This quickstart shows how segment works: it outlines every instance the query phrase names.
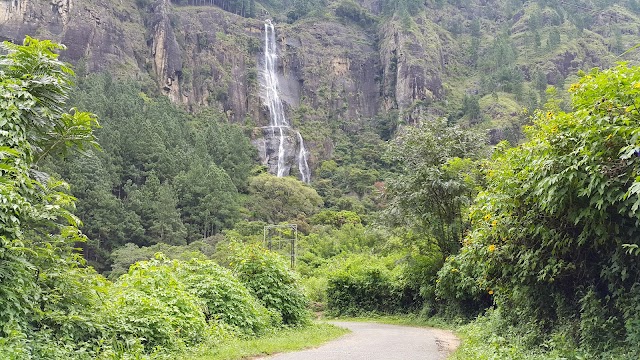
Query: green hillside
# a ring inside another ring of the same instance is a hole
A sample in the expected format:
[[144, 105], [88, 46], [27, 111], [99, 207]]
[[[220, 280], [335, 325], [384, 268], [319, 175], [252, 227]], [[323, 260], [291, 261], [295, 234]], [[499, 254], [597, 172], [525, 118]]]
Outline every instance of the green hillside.
[[[339, 335], [339, 331], [313, 325], [313, 312], [330, 316], [408, 315], [445, 322], [458, 328], [464, 342], [453, 359], [637, 359], [640, 354], [639, 182], [640, 2], [636, 0], [426, 0], [224, 0], [50, 1], [0, 1], [0, 38], [6, 39], [0, 54], [0, 359], [149, 359], [204, 358], [218, 348], [305, 331], [319, 331], [318, 340]], [[274, 22], [279, 93], [291, 134], [280, 135], [282, 151], [268, 147], [275, 133], [265, 88], [265, 20]], [[312, 178], [307, 183], [298, 179], [299, 163], [288, 163], [284, 176], [275, 176], [272, 165], [303, 140]]]

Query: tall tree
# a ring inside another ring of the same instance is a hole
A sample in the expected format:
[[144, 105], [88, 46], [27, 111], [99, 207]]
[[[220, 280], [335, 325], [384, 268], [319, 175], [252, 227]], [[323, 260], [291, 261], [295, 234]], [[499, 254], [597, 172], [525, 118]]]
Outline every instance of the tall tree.
[[292, 220], [298, 217], [309, 217], [314, 214], [319, 210], [323, 203], [322, 199], [313, 188], [306, 185], [302, 182], [292, 177], [287, 177], [279, 178], [269, 174], [264, 173], [255, 177], [250, 180], [249, 190], [251, 194], [249, 207], [257, 219], [265, 220], [271, 223], [276, 223], [288, 220]]
[[175, 180], [175, 186], [178, 197], [178, 203], [183, 221], [188, 230], [188, 241], [198, 240], [215, 234], [226, 228], [231, 227], [239, 217], [239, 204], [238, 193], [230, 177], [221, 168], [205, 159], [192, 161], [189, 169], [178, 175]]
[[579, 82], [571, 86], [573, 112], [562, 112], [555, 100], [534, 115], [535, 123], [528, 131], [528, 141], [516, 148], [501, 146], [487, 168], [487, 188], [477, 198], [471, 212], [474, 226], [461, 253], [449, 259], [441, 274], [442, 295], [452, 300], [463, 294], [487, 294], [488, 289], [495, 289], [497, 303], [506, 319], [516, 323], [529, 320], [547, 334], [552, 328], [569, 326], [580, 345], [597, 353], [617, 344], [629, 350], [629, 359], [639, 355], [640, 289], [638, 285], [640, 266], [637, 258], [627, 254], [624, 245], [640, 245], [640, 179], [637, 174], [640, 167], [640, 129], [637, 125], [640, 120], [640, 68], [622, 64], [612, 69], [584, 74]]
[[[22, 46], [5, 42], [0, 47], [0, 149], [0, 324], [0, 338], [27, 339], [26, 331], [35, 326], [35, 322], [47, 317], [47, 310], [53, 305], [48, 302], [49, 296], [59, 296], [59, 303], [73, 294], [58, 294], [55, 285], [62, 273], [69, 272], [80, 264], [74, 254], [74, 244], [84, 239], [78, 229], [79, 221], [69, 210], [73, 205], [73, 198], [61, 191], [65, 185], [38, 169], [37, 162], [53, 155], [67, 155], [72, 148], [84, 150], [88, 144], [96, 144], [91, 130], [98, 124], [92, 115], [72, 110], [68, 113], [65, 109], [73, 71], [60, 61], [55, 51], [64, 48], [49, 41], [40, 41], [27, 37]], [[50, 318], [52, 325], [65, 318], [61, 315], [57, 320]]]
[[127, 191], [128, 195], [126, 203], [128, 208], [140, 216], [142, 225], [146, 229], [141, 241], [130, 241], [136, 244], [146, 246], [156, 243], [164, 243], [172, 245], [179, 245], [186, 244], [186, 230], [180, 217], [180, 213], [177, 208], [178, 200], [172, 186], [166, 183], [161, 183], [155, 173], [151, 173], [148, 177], [144, 185]]
[[483, 136], [478, 133], [462, 129], [457, 126], [449, 127], [445, 118], [421, 122], [417, 127], [406, 127], [389, 147], [387, 156], [390, 161], [398, 164], [398, 173], [386, 182], [386, 195], [389, 204], [385, 211], [386, 217], [391, 224], [411, 228], [423, 234], [433, 237], [440, 249], [445, 255], [455, 253], [460, 246], [464, 230], [468, 227], [468, 220], [465, 215], [465, 210], [475, 195], [477, 185], [475, 175], [477, 165], [470, 159], [477, 159], [486, 142]]

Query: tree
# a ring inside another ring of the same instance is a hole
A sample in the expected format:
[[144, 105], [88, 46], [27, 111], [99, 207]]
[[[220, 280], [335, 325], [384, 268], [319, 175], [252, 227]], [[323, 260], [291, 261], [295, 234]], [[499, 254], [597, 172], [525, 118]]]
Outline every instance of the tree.
[[279, 178], [269, 174], [264, 173], [250, 179], [249, 191], [251, 196], [249, 206], [252, 211], [255, 218], [272, 223], [276, 223], [301, 217], [308, 217], [316, 213], [323, 204], [322, 198], [317, 193], [314, 189], [306, 185], [302, 182], [292, 177], [285, 177]]
[[230, 178], [224, 170], [214, 164], [210, 163], [205, 159], [191, 163], [188, 170], [178, 175], [175, 180], [175, 187], [178, 197], [178, 204], [183, 222], [187, 228], [189, 242], [210, 236], [220, 232], [223, 228], [230, 228], [239, 217], [238, 193]]
[[444, 255], [455, 253], [460, 246], [464, 231], [468, 226], [465, 210], [476, 193], [476, 164], [471, 160], [478, 157], [485, 144], [483, 136], [456, 126], [448, 127], [446, 119], [437, 119], [429, 121], [424, 121], [415, 127], [407, 127], [389, 147], [387, 156], [390, 162], [399, 164], [399, 172], [386, 182], [385, 194], [388, 199], [388, 206], [385, 212], [386, 217], [392, 225], [404, 226], [433, 237]]
[[560, 33], [558, 29], [554, 27], [550, 32], [547, 41], [547, 50], [552, 51], [554, 47], [560, 44], [561, 42], [561, 37]]
[[100, 271], [106, 270], [110, 258], [109, 253], [114, 249], [144, 236], [144, 229], [139, 215], [124, 205], [123, 201], [115, 195], [112, 190], [119, 184], [119, 177], [106, 169], [104, 164], [107, 154], [90, 153], [85, 156], [69, 158], [54, 164], [46, 164], [50, 168], [71, 184], [70, 189], [71, 193], [76, 199], [76, 213], [82, 222], [81, 231], [90, 239], [82, 245], [85, 259], [94, 267]]
[[[26, 332], [47, 322], [52, 330], [66, 320], [67, 313], [59, 312], [56, 319], [52, 313], [72, 304], [68, 300], [78, 295], [77, 301], [83, 301], [80, 294], [60, 294], [57, 285], [64, 282], [72, 288], [71, 275], [79, 273], [75, 270], [81, 263], [74, 253], [74, 244], [85, 239], [78, 229], [79, 221], [69, 210], [73, 205], [73, 198], [63, 191], [66, 185], [38, 169], [38, 162], [52, 155], [67, 155], [71, 149], [85, 150], [92, 145], [97, 146], [92, 131], [97, 125], [96, 119], [90, 114], [72, 110], [68, 112], [64, 109], [73, 76], [73, 71], [60, 61], [54, 52], [64, 48], [49, 41], [40, 41], [27, 37], [22, 45], [2, 43], [0, 53], [0, 288], [0, 338], [9, 338], [0, 344], [0, 348], [13, 340], [27, 338]], [[80, 321], [67, 327], [66, 336], [70, 329], [80, 326]], [[48, 301], [51, 295], [59, 300], [54, 304]], [[29, 358], [28, 350], [23, 347], [22, 354]]]
[[50, 166], [72, 184], [71, 191], [77, 198], [78, 216], [87, 220], [83, 228], [90, 240], [85, 247], [85, 254], [98, 269], [108, 268], [108, 252], [129, 242], [142, 246], [161, 242], [176, 244], [183, 243], [186, 237], [190, 242], [213, 234], [232, 225], [238, 217], [238, 190], [247, 191], [248, 175], [254, 162], [255, 149], [238, 126], [222, 122], [222, 114], [209, 109], [193, 117], [164, 98], [144, 94], [144, 84], [128, 81], [116, 81], [106, 74], [97, 74], [82, 79], [77, 90], [73, 94], [74, 101], [100, 115], [102, 127], [96, 132], [104, 151], [91, 157], [58, 162]]
[[144, 185], [127, 192], [127, 207], [140, 216], [142, 225], [146, 230], [142, 242], [136, 242], [131, 239], [129, 240], [139, 245], [147, 245], [155, 243], [164, 243], [172, 245], [181, 245], [186, 244], [186, 237], [187, 233], [180, 217], [180, 213], [177, 208], [178, 200], [172, 186], [166, 183], [162, 183], [153, 172], [147, 179]]
[[609, 70], [594, 70], [571, 87], [573, 112], [560, 111], [557, 100], [535, 114], [535, 123], [527, 132], [528, 141], [517, 148], [510, 149], [502, 144], [487, 169], [487, 189], [479, 194], [470, 212], [474, 226], [460, 255], [450, 258], [441, 272], [440, 283], [449, 290], [440, 293], [444, 298], [455, 299], [460, 292], [480, 294], [491, 291], [506, 318], [517, 324], [529, 320], [539, 326], [540, 334], [546, 334], [556, 326], [571, 326], [567, 333], [578, 334], [574, 340], [584, 347], [599, 353], [617, 344], [627, 347], [632, 344], [629, 358], [638, 357], [640, 334], [637, 325], [640, 320], [640, 292], [637, 281], [640, 276], [640, 264], [636, 258], [626, 253], [626, 247], [640, 244], [640, 179], [637, 172], [640, 167], [640, 129], [637, 125], [640, 120], [640, 68], [621, 65]]
[[481, 115], [481, 111], [479, 103], [479, 100], [477, 96], [470, 96], [465, 94], [463, 99], [462, 110], [464, 114], [468, 116], [471, 123], [477, 123], [480, 119]]
[[248, 184], [248, 179], [250, 171], [254, 164], [256, 150], [240, 127], [232, 124], [225, 124], [217, 122], [214, 114], [201, 114], [198, 118], [199, 121], [194, 125], [191, 136], [194, 140], [196, 151], [200, 152], [199, 156], [208, 156], [220, 167], [228, 174], [238, 191], [246, 192]]

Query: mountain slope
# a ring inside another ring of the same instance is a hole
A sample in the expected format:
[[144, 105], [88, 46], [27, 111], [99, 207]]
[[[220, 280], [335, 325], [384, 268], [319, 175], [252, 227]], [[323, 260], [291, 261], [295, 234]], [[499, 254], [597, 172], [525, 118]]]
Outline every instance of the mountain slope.
[[[249, 128], [268, 124], [268, 115], [260, 97], [259, 77], [263, 43], [263, 19], [272, 18], [278, 23], [281, 82], [289, 116], [310, 142], [312, 168], [316, 169], [323, 160], [331, 158], [340, 135], [358, 132], [376, 122], [385, 124], [379, 132], [392, 133], [398, 121], [412, 122], [423, 116], [447, 116], [450, 120], [478, 124], [490, 129], [508, 128], [511, 122], [519, 120], [520, 107], [536, 108], [545, 100], [544, 90], [547, 85], [566, 86], [577, 70], [609, 66], [616, 61], [637, 58], [637, 50], [618, 57], [624, 50], [634, 46], [640, 32], [639, 6], [636, 0], [604, 1], [569, 0], [557, 1], [476, 0], [467, 2], [452, 0], [411, 1], [369, 0], [292, 1], [288, 0], [250, 1], [89, 0], [81, 2], [72, 0], [13, 0], [0, 2], [0, 38], [18, 41], [26, 34], [60, 41], [69, 46], [63, 57], [89, 72], [103, 71], [156, 84], [159, 92], [194, 111], [210, 106], [223, 110], [230, 121], [243, 124]], [[496, 139], [503, 137], [503, 132], [497, 131]]]

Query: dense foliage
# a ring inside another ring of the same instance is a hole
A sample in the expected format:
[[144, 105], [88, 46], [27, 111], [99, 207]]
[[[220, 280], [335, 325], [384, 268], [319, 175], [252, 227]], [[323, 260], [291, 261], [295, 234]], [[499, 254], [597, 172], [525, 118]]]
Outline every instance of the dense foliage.
[[212, 261], [204, 261], [192, 260], [188, 262], [173, 262], [172, 271], [186, 284], [188, 291], [204, 300], [206, 307], [205, 312], [206, 318], [210, 321], [219, 321], [225, 324], [232, 326], [234, 330], [254, 335], [262, 333], [273, 325], [279, 325], [280, 314], [272, 314], [241, 284], [240, 280], [234, 277], [231, 271], [224, 268]]
[[89, 152], [88, 157], [79, 157], [49, 164], [50, 168], [72, 184], [71, 192], [77, 199], [78, 213], [84, 224], [81, 228], [90, 240], [85, 249], [85, 257], [100, 270], [108, 270], [110, 252], [126, 243], [147, 246], [157, 243], [181, 245], [219, 233], [222, 229], [231, 227], [240, 216], [241, 206], [238, 191], [246, 191], [255, 151], [239, 127], [216, 122], [220, 115], [214, 112], [205, 112], [195, 116], [187, 114], [165, 99], [145, 95], [139, 83], [114, 81], [109, 75], [94, 75], [81, 80], [71, 100], [81, 107], [91, 109], [101, 120], [101, 128], [95, 132], [103, 152]]
[[137, 262], [129, 272], [118, 279], [110, 289], [109, 300], [105, 307], [107, 312], [114, 315], [108, 319], [109, 327], [118, 335], [117, 340], [124, 342], [129, 339], [138, 339], [146, 351], [150, 352], [156, 349], [178, 349], [201, 342], [207, 337], [207, 326], [203, 300], [180, 280], [171, 267], [165, 265], [158, 261]]
[[386, 186], [386, 196], [390, 199], [385, 214], [392, 225], [412, 228], [433, 238], [444, 255], [448, 255], [457, 252], [461, 239], [469, 224], [465, 212], [477, 191], [478, 184], [477, 165], [472, 159], [478, 159], [485, 144], [484, 137], [479, 133], [456, 126], [447, 126], [446, 119], [426, 120], [417, 126], [404, 128], [394, 140], [387, 154], [391, 162], [398, 163], [398, 174], [388, 180]]
[[322, 199], [313, 188], [307, 186], [303, 183], [291, 177], [279, 178], [265, 173], [254, 177], [250, 180], [249, 191], [253, 196], [253, 203], [249, 205], [255, 219], [264, 220], [270, 223], [278, 223], [298, 217], [304, 218], [309, 217], [319, 210], [323, 203]]
[[439, 293], [452, 300], [493, 295], [505, 321], [514, 325], [526, 320], [529, 329], [524, 329], [533, 342], [540, 341], [547, 332], [559, 333], [567, 344], [553, 343], [559, 347], [573, 344], [593, 353], [625, 349], [618, 358], [636, 358], [638, 354], [638, 281], [640, 274], [637, 256], [627, 253], [623, 245], [629, 243], [637, 245], [639, 217], [638, 176], [638, 95], [640, 91], [640, 69], [622, 64], [610, 70], [593, 70], [570, 88], [574, 112], [563, 112], [551, 103], [546, 110], [537, 112], [534, 125], [527, 130], [528, 142], [508, 150], [505, 145], [498, 149], [487, 170], [487, 187], [478, 197], [471, 211], [473, 227], [460, 254], [449, 259], [440, 273]]
[[270, 310], [278, 314], [285, 325], [303, 325], [310, 320], [307, 308], [307, 301], [302, 291], [297, 285], [297, 277], [288, 267], [285, 261], [276, 254], [257, 246], [249, 246], [238, 251], [231, 259], [231, 267], [242, 283]]
[[401, 277], [400, 268], [395, 268], [395, 272], [389, 269], [394, 267], [392, 262], [365, 255], [348, 257], [340, 267], [329, 274], [327, 281], [327, 310], [334, 315], [359, 315], [365, 313], [393, 313], [403, 311], [407, 304], [403, 304], [403, 288], [404, 282]]
[[[86, 266], [75, 246], [87, 240], [78, 228], [82, 222], [71, 213], [75, 199], [65, 193], [68, 185], [41, 171], [40, 164], [55, 155], [79, 158], [72, 150], [87, 151], [97, 147], [93, 133], [97, 123], [93, 115], [77, 111], [65, 112], [73, 72], [58, 60], [54, 51], [62, 48], [54, 43], [27, 38], [24, 45], [4, 44], [0, 60], [1, 124], [0, 171], [0, 203], [2, 207], [0, 234], [0, 353], [4, 359], [121, 359], [170, 358], [205, 343], [210, 347], [229, 337], [259, 335], [283, 325], [301, 325], [307, 322], [306, 301], [297, 282], [278, 255], [268, 253], [243, 261], [236, 271], [248, 274], [250, 264], [257, 268], [266, 263], [271, 265], [261, 270], [261, 280], [272, 279], [267, 290], [262, 290], [254, 283], [250, 291], [228, 270], [206, 258], [212, 243], [197, 242], [183, 248], [175, 244], [176, 235], [163, 237], [169, 230], [161, 228], [154, 234], [174, 256], [189, 260], [168, 260], [161, 254], [154, 254], [155, 259], [137, 262], [113, 283]], [[143, 168], [128, 167], [129, 180], [126, 187], [130, 197], [136, 198], [138, 206], [162, 196], [163, 188], [160, 178]], [[139, 175], [144, 178], [149, 194], [138, 194], [130, 188]], [[137, 260], [134, 254], [122, 254], [119, 271]], [[244, 253], [260, 253], [256, 247], [246, 250], [240, 247], [236, 257], [241, 260]], [[114, 197], [117, 189], [104, 192]], [[233, 166], [233, 162], [223, 163], [219, 166]], [[226, 176], [230, 185], [236, 190], [230, 177]], [[130, 243], [128, 249], [141, 249]], [[160, 219], [162, 225], [172, 224]], [[168, 210], [159, 205], [156, 210]]]
[[91, 129], [97, 125], [93, 115], [73, 110], [68, 113], [64, 107], [71, 84], [72, 71], [59, 61], [53, 51], [62, 48], [50, 42], [27, 38], [23, 46], [4, 43], [0, 55], [0, 113], [0, 323], [4, 324], [0, 330], [0, 352], [12, 358], [47, 357], [53, 358], [66, 350], [57, 348], [57, 341], [72, 340], [73, 346], [83, 347], [87, 334], [95, 333], [90, 322], [94, 315], [86, 309], [99, 300], [92, 290], [92, 271], [79, 269], [83, 262], [73, 251], [74, 243], [85, 240], [78, 228], [80, 221], [69, 211], [73, 204], [72, 198], [61, 191], [66, 185], [37, 170], [37, 162], [51, 155], [64, 154], [75, 147], [83, 149], [90, 144], [95, 144]]

